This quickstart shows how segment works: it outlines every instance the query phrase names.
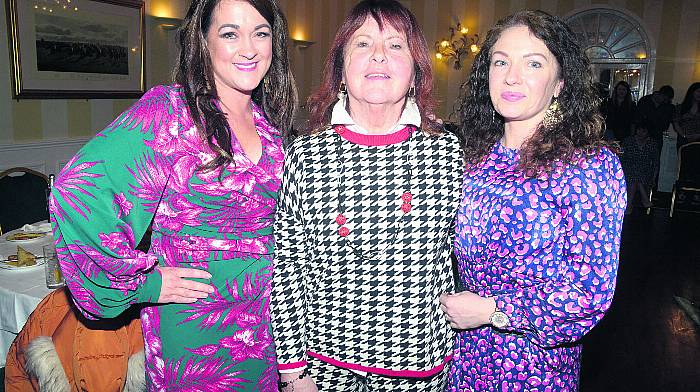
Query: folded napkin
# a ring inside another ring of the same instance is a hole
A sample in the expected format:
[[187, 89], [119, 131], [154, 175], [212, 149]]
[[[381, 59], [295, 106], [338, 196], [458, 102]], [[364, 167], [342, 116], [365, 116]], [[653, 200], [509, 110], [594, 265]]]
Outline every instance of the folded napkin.
[[48, 233], [52, 231], [51, 224], [47, 222], [38, 222], [34, 224], [25, 224], [21, 229], [22, 231], [27, 232]]

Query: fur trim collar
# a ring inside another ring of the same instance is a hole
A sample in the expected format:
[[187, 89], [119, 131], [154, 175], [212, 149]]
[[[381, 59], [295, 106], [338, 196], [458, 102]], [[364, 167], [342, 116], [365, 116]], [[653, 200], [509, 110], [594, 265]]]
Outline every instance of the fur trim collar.
[[[25, 365], [26, 371], [29, 376], [36, 379], [39, 385], [39, 390], [43, 392], [70, 392], [71, 388], [63, 367], [61, 363], [55, 346], [51, 338], [47, 336], [38, 336], [29, 343], [25, 351], [26, 364]], [[142, 350], [137, 353], [131, 355], [128, 361], [128, 367], [124, 392], [137, 392], [146, 391], [145, 368], [145, 358], [144, 351]]]
[[135, 354], [131, 355], [128, 361], [128, 367], [124, 392], [135, 392], [146, 391], [145, 364], [145, 355], [143, 349]]
[[70, 392], [70, 386], [64, 370], [51, 337], [45, 336], [39, 336], [31, 341], [28, 345], [25, 351], [26, 362], [25, 367], [28, 375], [37, 379], [39, 386], [39, 390], [43, 392]]

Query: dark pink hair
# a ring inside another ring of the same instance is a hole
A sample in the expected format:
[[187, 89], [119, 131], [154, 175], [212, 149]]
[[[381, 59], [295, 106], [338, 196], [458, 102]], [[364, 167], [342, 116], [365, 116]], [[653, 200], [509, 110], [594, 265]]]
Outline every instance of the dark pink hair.
[[415, 99], [422, 117], [422, 128], [429, 133], [438, 133], [441, 127], [434, 120], [435, 101], [432, 95], [433, 76], [431, 65], [431, 60], [425, 38], [413, 14], [399, 2], [394, 0], [364, 0], [357, 4], [352, 10], [339, 29], [332, 44], [324, 66], [320, 87], [309, 96], [307, 103], [310, 115], [309, 120], [309, 132], [317, 132], [329, 124], [333, 105], [338, 101], [337, 94], [341, 83], [344, 64], [344, 48], [354, 34], [370, 16], [378, 23], [381, 30], [386, 22], [399, 32], [404, 33], [407, 39], [409, 50], [413, 56], [415, 71]]

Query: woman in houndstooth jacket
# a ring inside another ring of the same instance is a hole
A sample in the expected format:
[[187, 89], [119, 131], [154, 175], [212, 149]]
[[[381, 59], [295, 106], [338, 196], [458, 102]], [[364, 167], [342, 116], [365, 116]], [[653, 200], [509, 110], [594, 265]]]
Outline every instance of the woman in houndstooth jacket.
[[396, 0], [361, 1], [341, 25], [325, 65], [321, 87], [309, 100], [312, 134], [296, 139], [288, 151], [275, 225], [276, 254], [271, 303], [271, 316], [283, 391], [443, 391], [445, 380], [445, 363], [449, 360], [453, 335], [438, 307], [439, 294], [453, 290], [450, 257], [454, 216], [458, 204], [463, 162], [458, 136], [444, 131], [432, 119], [432, 74], [426, 42], [412, 14]]

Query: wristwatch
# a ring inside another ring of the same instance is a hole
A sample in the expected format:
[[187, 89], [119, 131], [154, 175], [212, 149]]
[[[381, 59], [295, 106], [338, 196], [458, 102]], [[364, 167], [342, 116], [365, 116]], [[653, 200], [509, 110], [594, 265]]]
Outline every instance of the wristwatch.
[[507, 327], [510, 323], [507, 315], [501, 311], [497, 309], [490, 315], [489, 322], [496, 328], [501, 329]]

